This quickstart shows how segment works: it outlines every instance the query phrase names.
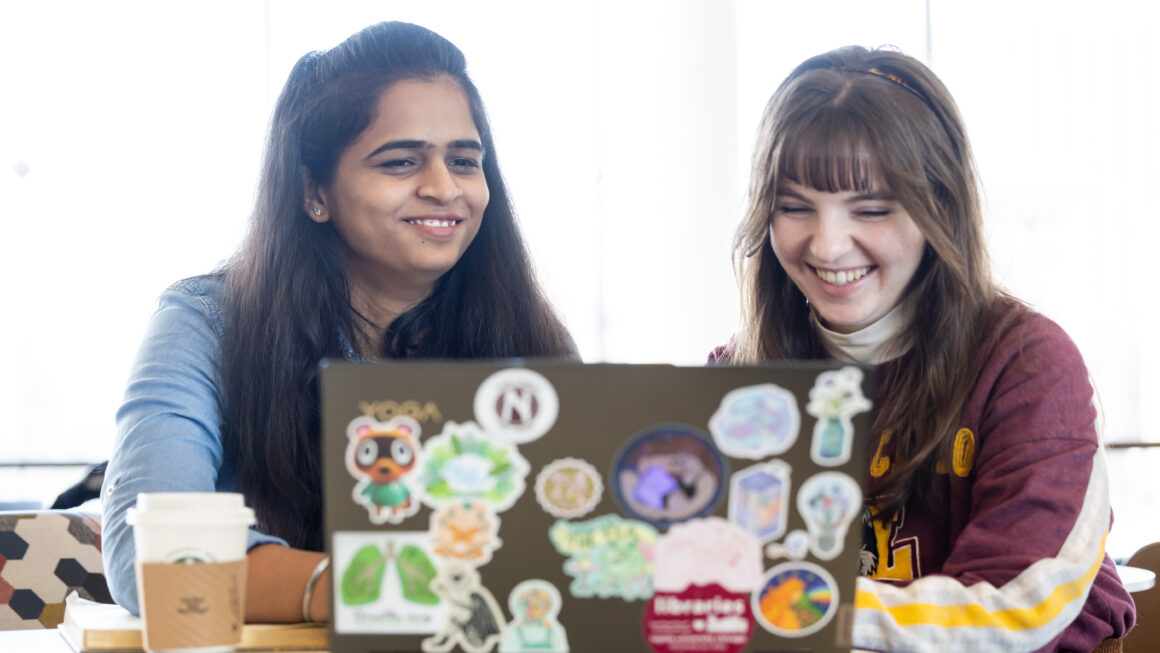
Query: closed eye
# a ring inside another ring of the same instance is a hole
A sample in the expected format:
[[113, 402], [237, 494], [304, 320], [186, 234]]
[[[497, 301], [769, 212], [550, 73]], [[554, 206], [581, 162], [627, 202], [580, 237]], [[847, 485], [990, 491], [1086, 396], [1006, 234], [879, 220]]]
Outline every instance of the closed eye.
[[464, 172], [473, 172], [481, 167], [481, 161], [472, 157], [453, 157], [448, 163], [450, 168]]
[[378, 167], [386, 169], [393, 172], [407, 170], [417, 165], [417, 164], [414, 160], [402, 158], [400, 159], [390, 159], [379, 164]]

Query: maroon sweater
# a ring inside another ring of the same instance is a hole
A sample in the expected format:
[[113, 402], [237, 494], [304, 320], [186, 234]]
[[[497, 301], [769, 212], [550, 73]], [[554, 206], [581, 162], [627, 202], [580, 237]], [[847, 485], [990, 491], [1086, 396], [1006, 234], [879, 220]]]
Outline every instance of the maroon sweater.
[[[955, 456], [924, 493], [929, 502], [914, 499], [890, 523], [866, 523], [863, 565], [870, 578], [858, 579], [854, 644], [861, 648], [900, 651], [971, 651], [1090, 650], [1107, 637], [1122, 637], [1135, 622], [1135, 608], [1103, 547], [1111, 523], [1106, 471], [1096, 431], [1092, 388], [1078, 348], [1054, 322], [1028, 310], [1021, 310], [1015, 319], [989, 337], [980, 350], [982, 362], [976, 385], [965, 406], [956, 438]], [[882, 434], [873, 450], [869, 473], [871, 491], [889, 475], [893, 448], [888, 434]], [[709, 357], [712, 362], [726, 362], [727, 354], [720, 348]]]

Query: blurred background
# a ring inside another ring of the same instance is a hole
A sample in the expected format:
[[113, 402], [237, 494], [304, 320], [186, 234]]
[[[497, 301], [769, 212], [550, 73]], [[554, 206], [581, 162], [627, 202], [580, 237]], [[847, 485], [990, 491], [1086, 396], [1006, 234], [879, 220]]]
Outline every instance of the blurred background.
[[290, 68], [304, 52], [330, 47], [367, 24], [390, 19], [418, 22], [439, 32], [462, 48], [491, 115], [499, 157], [540, 275], [588, 361], [702, 364], [709, 349], [726, 341], [737, 323], [737, 294], [730, 261], [732, 236], [742, 212], [751, 151], [763, 105], [783, 77], [804, 58], [845, 44], [891, 45], [930, 64], [958, 101], [972, 138], [985, 190], [988, 235], [997, 276], [1006, 287], [1064, 326], [1082, 348], [1102, 403], [1117, 519], [1108, 547], [1120, 559], [1160, 536], [1153, 508], [1160, 499], [1160, 430], [1146, 407], [1160, 396], [1160, 345], [1150, 332], [1159, 315], [1149, 271], [1160, 232], [1160, 125], [1160, 22], [1152, 3], [1117, 0], [1098, 2], [903, 0], [790, 2], [753, 0], [393, 1], [206, 0], [161, 2], [98, 0], [0, 4], [0, 275], [0, 341], [9, 345], [0, 376], [0, 505], [44, 504], [111, 452], [116, 408], [138, 343], [161, 290], [177, 279], [210, 271], [237, 248], [250, 213], [269, 113]]

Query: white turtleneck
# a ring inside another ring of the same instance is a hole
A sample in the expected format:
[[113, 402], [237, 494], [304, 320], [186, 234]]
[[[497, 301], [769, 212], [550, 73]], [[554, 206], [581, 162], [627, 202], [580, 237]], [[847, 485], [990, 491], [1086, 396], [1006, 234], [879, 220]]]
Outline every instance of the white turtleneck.
[[816, 314], [811, 311], [814, 324], [818, 331], [827, 352], [832, 358], [844, 362], [874, 365], [880, 364], [899, 357], [909, 349], [909, 343], [901, 347], [892, 347], [893, 342], [909, 322], [912, 315], [911, 302], [902, 301], [877, 321], [857, 331], [848, 334], [836, 332], [826, 328]]

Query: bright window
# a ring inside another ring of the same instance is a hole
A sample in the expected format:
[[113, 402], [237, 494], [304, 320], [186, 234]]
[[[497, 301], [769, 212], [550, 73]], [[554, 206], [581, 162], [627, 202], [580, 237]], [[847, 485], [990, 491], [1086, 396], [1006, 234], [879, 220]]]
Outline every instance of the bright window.
[[[1160, 441], [1147, 407], [1160, 388], [1160, 349], [1147, 327], [1158, 320], [1148, 268], [1159, 222], [1151, 195], [1160, 184], [1160, 99], [1160, 23], [1146, 2], [1084, 3], [920, 0], [799, 2], [746, 0], [341, 2], [203, 0], [195, 3], [109, 1], [2, 4], [0, 10], [0, 194], [5, 231], [0, 241], [0, 340], [10, 345], [0, 389], [0, 463], [33, 460], [101, 460], [108, 456], [125, 376], [158, 294], [173, 280], [210, 270], [235, 250], [250, 212], [267, 118], [290, 66], [306, 50], [327, 48], [368, 23], [388, 19], [410, 20], [440, 31], [464, 50], [493, 120], [498, 152], [541, 276], [588, 361], [699, 363], [735, 329], [737, 297], [729, 258], [732, 234], [743, 210], [748, 161], [763, 103], [787, 72], [807, 56], [844, 44], [893, 45], [930, 63], [951, 89], [968, 123], [987, 193], [988, 227], [997, 275], [1009, 288], [1064, 326], [1082, 348], [1101, 396], [1109, 439]], [[1128, 504], [1159, 498], [1122, 473], [1113, 489], [1122, 528]], [[9, 475], [0, 477], [0, 501], [47, 490]]]

